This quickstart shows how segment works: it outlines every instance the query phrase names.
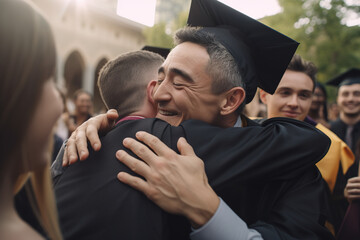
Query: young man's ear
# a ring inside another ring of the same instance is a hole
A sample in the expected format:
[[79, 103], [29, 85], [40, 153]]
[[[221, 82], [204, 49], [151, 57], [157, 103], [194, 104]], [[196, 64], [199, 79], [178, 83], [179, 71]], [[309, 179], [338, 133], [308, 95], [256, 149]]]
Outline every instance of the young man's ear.
[[150, 103], [155, 104], [154, 102], [154, 98], [153, 97], [156, 89], [157, 83], [157, 81], [155, 80], [153, 80], [149, 82], [147, 86], [147, 98]]
[[260, 99], [266, 106], [267, 104], [267, 97], [268, 93], [261, 89], [260, 90], [260, 94], [259, 92], [260, 98]]
[[244, 89], [240, 87], [234, 87], [225, 93], [224, 98], [221, 104], [221, 108], [220, 113], [223, 115], [227, 115], [232, 113], [236, 111], [241, 104], [242, 104], [245, 99], [246, 94]]

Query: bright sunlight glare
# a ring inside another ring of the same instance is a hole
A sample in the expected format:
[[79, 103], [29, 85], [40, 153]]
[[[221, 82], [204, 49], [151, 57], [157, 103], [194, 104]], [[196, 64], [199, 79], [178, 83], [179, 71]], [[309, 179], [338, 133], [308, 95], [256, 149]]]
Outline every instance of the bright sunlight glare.
[[252, 1], [246, 0], [218, 0], [221, 2], [255, 19], [258, 19], [267, 16], [273, 15], [278, 13], [282, 10], [277, 0], [250, 0]]
[[144, 25], [151, 27], [154, 25], [155, 18], [156, 0], [118, 0], [117, 7], [117, 13], [118, 15], [129, 19], [133, 21], [138, 22]]
[[[154, 25], [155, 14], [156, 4], [156, 0], [118, 0], [117, 7], [117, 13], [118, 15], [140, 23], [150, 27]], [[281, 8], [276, 0], [219, 0], [229, 6], [253, 18], [258, 19], [266, 16], [275, 14], [281, 11]]]

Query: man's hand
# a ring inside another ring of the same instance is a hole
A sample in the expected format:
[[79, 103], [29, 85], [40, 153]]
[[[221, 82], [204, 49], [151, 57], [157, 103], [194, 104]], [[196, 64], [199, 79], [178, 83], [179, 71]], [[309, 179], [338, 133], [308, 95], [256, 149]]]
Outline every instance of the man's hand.
[[118, 116], [117, 111], [113, 109], [109, 109], [106, 114], [101, 114], [97, 116], [91, 118], [78, 127], [71, 135], [66, 144], [63, 160], [63, 166], [65, 166], [74, 163], [78, 160], [78, 155], [80, 158], [80, 160], [85, 160], [89, 155], [87, 144], [88, 139], [93, 149], [96, 151], [100, 150], [101, 144], [99, 137], [99, 133], [105, 133], [112, 129]]
[[344, 190], [344, 195], [348, 200], [350, 202], [357, 199], [358, 201], [360, 198], [360, 176], [358, 177], [354, 177], [349, 179], [346, 186]]
[[147, 146], [131, 138], [124, 139], [123, 144], [132, 151], [140, 158], [144, 160], [144, 162], [133, 157], [122, 150], [117, 151], [116, 157], [133, 171], [138, 174], [144, 177], [146, 181], [141, 178], [133, 176], [125, 172], [121, 172], [117, 175], [119, 180], [144, 193], [147, 197], [164, 210], [171, 213], [184, 215], [189, 219], [193, 227], [199, 227], [203, 225], [213, 216], [217, 209], [220, 201], [218, 197], [208, 183], [207, 177], [205, 173], [203, 161], [196, 156], [192, 148], [183, 137], [178, 140], [177, 146], [181, 155], [178, 154], [169, 148], [156, 137], [145, 132], [137, 132], [136, 138], [146, 144]]

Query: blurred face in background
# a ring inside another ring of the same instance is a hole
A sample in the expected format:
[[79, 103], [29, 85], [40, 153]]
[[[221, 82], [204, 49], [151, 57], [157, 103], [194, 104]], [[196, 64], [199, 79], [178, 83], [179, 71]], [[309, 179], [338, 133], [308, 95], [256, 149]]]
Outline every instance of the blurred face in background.
[[75, 105], [77, 113], [82, 114], [88, 114], [91, 112], [92, 108], [92, 99], [90, 95], [84, 92], [85, 93], [79, 93], [75, 101]]
[[344, 85], [339, 88], [338, 92], [337, 103], [339, 107], [341, 115], [342, 114], [344, 114], [348, 116], [356, 116], [360, 114], [360, 84], [353, 84], [351, 85]]
[[314, 93], [312, 99], [311, 110], [318, 111], [324, 105], [325, 99], [325, 95], [323, 91], [322, 91], [320, 87], [316, 87], [314, 91]]

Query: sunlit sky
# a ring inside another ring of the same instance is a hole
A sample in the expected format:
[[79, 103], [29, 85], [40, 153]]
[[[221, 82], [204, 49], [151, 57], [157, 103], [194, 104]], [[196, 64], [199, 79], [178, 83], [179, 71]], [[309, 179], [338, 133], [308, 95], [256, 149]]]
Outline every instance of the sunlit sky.
[[[117, 13], [119, 15], [148, 26], [152, 26], [154, 23], [155, 10], [156, 4], [156, 0], [118, 0], [118, 4]], [[257, 19], [268, 15], [272, 15], [277, 13], [281, 11], [281, 9], [277, 1], [278, 0], [219, 0], [222, 2], [253, 18]]]
[[265, 16], [273, 15], [281, 11], [281, 8], [277, 0], [220, 0], [220, 2], [222, 2], [251, 17], [257, 19], [261, 18]]

